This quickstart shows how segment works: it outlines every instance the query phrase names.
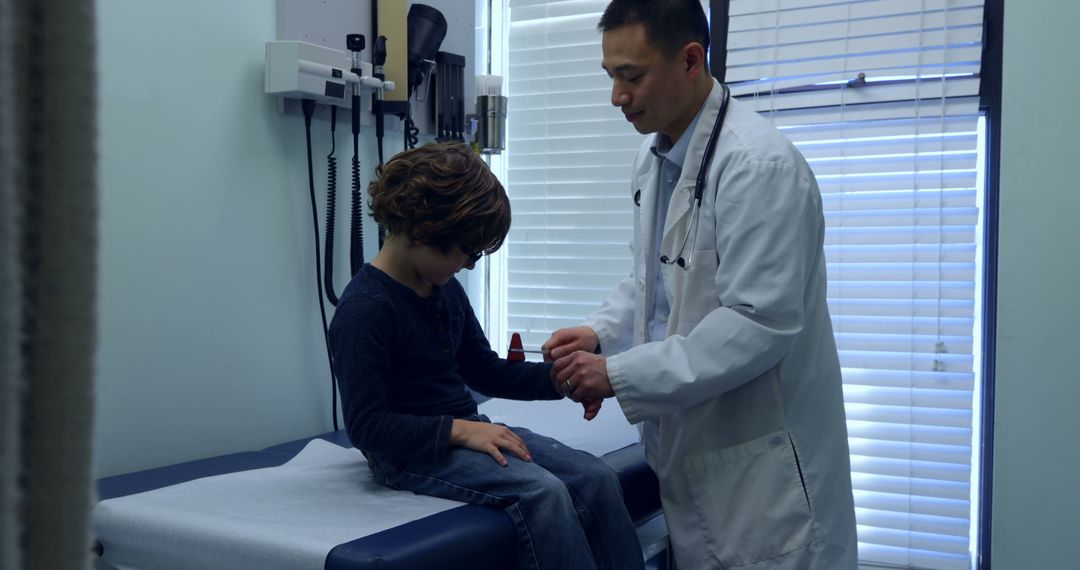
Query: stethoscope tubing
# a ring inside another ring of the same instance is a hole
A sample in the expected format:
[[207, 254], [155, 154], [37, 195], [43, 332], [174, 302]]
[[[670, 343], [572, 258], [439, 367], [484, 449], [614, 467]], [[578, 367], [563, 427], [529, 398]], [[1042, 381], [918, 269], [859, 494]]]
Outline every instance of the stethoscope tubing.
[[[730, 97], [730, 91], [726, 85], [720, 84], [723, 91], [723, 100], [704, 152], [695, 183], [694, 199], [691, 211], [691, 220], [683, 237], [682, 244], [673, 258], [662, 254], [659, 261], [663, 264], [676, 264], [680, 267], [688, 270], [693, 260], [693, 255], [696, 245], [700, 215], [700, 210], [708, 171], [718, 138], [724, 122]], [[690, 246], [689, 258], [683, 258], [688, 242]]]

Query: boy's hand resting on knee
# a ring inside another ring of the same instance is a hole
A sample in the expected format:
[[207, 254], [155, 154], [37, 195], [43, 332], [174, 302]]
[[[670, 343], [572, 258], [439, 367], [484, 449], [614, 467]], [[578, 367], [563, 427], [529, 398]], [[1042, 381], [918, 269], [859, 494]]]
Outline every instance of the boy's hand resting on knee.
[[499, 450], [504, 450], [512, 453], [524, 461], [531, 461], [531, 456], [524, 441], [508, 427], [491, 423], [458, 419], [453, 419], [449, 442], [452, 445], [460, 446], [489, 454], [501, 465], [505, 466], [508, 462]]

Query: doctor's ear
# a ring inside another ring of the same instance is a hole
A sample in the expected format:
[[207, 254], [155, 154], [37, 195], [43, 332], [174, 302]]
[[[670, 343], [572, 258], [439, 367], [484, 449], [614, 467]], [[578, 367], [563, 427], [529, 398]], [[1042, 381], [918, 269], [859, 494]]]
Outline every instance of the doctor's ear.
[[684, 46], [682, 56], [690, 80], [696, 80], [701, 73], [707, 73], [706, 67], [707, 63], [705, 51], [702, 45], [697, 42], [691, 42]]

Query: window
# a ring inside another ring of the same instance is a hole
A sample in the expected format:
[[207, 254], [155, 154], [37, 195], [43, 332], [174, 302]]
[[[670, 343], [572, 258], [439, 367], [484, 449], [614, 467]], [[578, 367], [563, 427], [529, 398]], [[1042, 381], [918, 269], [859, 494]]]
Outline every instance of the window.
[[[979, 110], [983, 0], [729, 0], [727, 7], [726, 76], [735, 96], [751, 102], [797, 145], [817, 174], [825, 209], [830, 308], [843, 368], [861, 559], [867, 565], [955, 570], [972, 568], [977, 534], [979, 393], [981, 384], [982, 250], [986, 124]], [[601, 69], [600, 35], [594, 29], [607, 0], [509, 0], [506, 73], [510, 108], [505, 180], [515, 216], [504, 263], [492, 270], [505, 276], [505, 300], [492, 310], [491, 339], [505, 347], [508, 332], [521, 332], [526, 346], [538, 346], [556, 328], [578, 324], [630, 270], [631, 204], [629, 170], [642, 139], [609, 104], [610, 82]]]
[[[507, 30], [507, 92], [509, 103], [504, 179], [513, 204], [513, 223], [506, 247], [505, 264], [494, 263], [489, 335], [496, 346], [506, 346], [509, 333], [520, 332], [527, 347], [537, 347], [557, 328], [578, 324], [629, 271], [631, 258], [628, 246], [632, 233], [629, 169], [642, 139], [610, 104], [610, 80], [601, 68], [600, 38], [595, 26], [607, 2], [603, 0], [552, 2], [529, 0], [511, 0]], [[504, 278], [505, 298], [499, 303], [497, 279]]]

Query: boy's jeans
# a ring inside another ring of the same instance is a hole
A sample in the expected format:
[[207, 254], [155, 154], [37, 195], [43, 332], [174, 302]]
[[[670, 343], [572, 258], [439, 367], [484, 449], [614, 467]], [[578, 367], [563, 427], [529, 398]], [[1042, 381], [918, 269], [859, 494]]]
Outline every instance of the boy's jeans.
[[[369, 463], [377, 481], [390, 487], [504, 510], [513, 519], [518, 539], [518, 568], [539, 570], [562, 570], [579, 569], [630, 570], [643, 569], [642, 551], [632, 522], [623, 503], [620, 484], [614, 471], [600, 459], [588, 453], [570, 448], [557, 441], [522, 428], [511, 427], [525, 442], [533, 459], [526, 462], [503, 450], [509, 464], [502, 467], [488, 454], [461, 447], [450, 448], [448, 459], [437, 463], [411, 462], [400, 468], [372, 458]], [[490, 421], [484, 415], [464, 419]]]

